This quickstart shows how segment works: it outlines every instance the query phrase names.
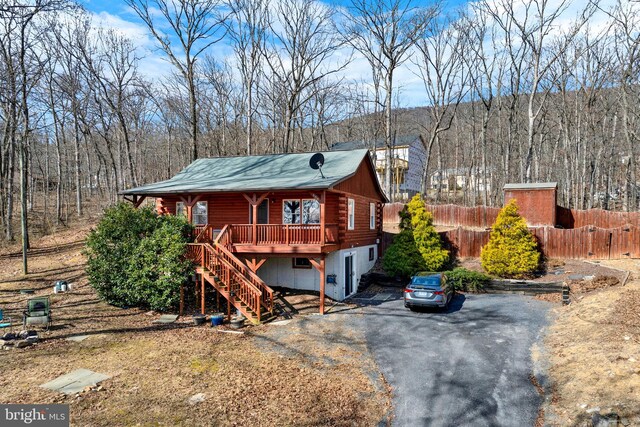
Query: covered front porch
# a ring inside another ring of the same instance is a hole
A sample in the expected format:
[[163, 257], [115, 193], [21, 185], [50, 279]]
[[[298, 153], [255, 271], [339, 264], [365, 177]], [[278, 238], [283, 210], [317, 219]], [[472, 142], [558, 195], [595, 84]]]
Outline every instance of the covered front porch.
[[[199, 279], [200, 292], [202, 296], [200, 309], [203, 315], [206, 310], [204, 296], [207, 282], [214, 287], [219, 299], [220, 294], [249, 318], [259, 323], [264, 312], [273, 313], [274, 308], [273, 291], [261, 277], [259, 271], [269, 257], [291, 256], [271, 250], [259, 253], [236, 251], [231, 241], [232, 237], [231, 226], [226, 226], [218, 232], [209, 226], [199, 227], [194, 243], [188, 245], [187, 256], [194, 262]], [[303, 252], [297, 251], [291, 261], [295, 264], [296, 260], [303, 260], [308, 264], [308, 268], [313, 268], [318, 272], [319, 294], [319, 311], [321, 315], [325, 313], [326, 254], [321, 252]], [[239, 247], [246, 248], [255, 248], [260, 245], [246, 244]], [[184, 306], [184, 290], [181, 294], [181, 314]], [[297, 250], [301, 246], [291, 246]]]

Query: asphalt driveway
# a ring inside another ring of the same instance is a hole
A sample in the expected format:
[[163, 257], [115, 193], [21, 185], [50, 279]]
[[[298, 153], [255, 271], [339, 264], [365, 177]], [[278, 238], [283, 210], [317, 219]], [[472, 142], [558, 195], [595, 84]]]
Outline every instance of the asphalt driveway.
[[414, 312], [405, 309], [397, 291], [383, 298], [373, 299], [376, 303], [358, 310], [362, 315], [352, 317], [351, 321], [364, 330], [368, 346], [393, 390], [395, 426], [534, 426], [542, 399], [530, 379], [533, 369], [531, 358], [531, 347], [540, 337], [541, 329], [547, 324], [547, 312], [551, 304], [522, 295], [456, 295], [448, 311], [429, 310]]

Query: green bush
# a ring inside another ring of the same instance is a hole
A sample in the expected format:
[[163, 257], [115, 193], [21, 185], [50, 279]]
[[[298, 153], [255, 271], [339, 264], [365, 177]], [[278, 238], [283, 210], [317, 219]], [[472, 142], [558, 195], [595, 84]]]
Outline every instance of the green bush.
[[426, 269], [424, 260], [419, 252], [414, 239], [411, 229], [404, 229], [395, 237], [392, 244], [385, 252], [383, 259], [383, 268], [387, 274], [406, 278], [412, 276], [417, 272]]
[[85, 252], [88, 260], [87, 271], [90, 283], [102, 298], [111, 304], [118, 306], [136, 306], [160, 310], [166, 310], [178, 303], [180, 285], [185, 282], [192, 271], [191, 262], [185, 259], [184, 254], [193, 228], [184, 218], [172, 216], [159, 216], [150, 208], [135, 209], [130, 204], [120, 203], [114, 207], [106, 210], [102, 219], [97, 226], [89, 235]]
[[433, 225], [433, 217], [431, 213], [426, 210], [425, 205], [420, 195], [415, 195], [407, 205], [407, 209], [411, 217], [411, 224], [415, 243], [425, 263], [426, 268], [431, 271], [441, 271], [449, 260], [449, 252], [442, 248], [442, 242], [440, 236]]
[[445, 274], [447, 278], [447, 283], [451, 286], [453, 286], [455, 290], [471, 292], [481, 292], [487, 286], [491, 279], [490, 277], [482, 273], [458, 267], [451, 271], [447, 271]]
[[502, 277], [524, 278], [530, 275], [538, 267], [540, 260], [540, 253], [538, 249], [536, 239], [528, 229], [525, 220], [519, 214], [516, 200], [511, 200], [500, 212], [492, 229], [489, 242], [481, 250], [481, 263], [484, 269], [490, 274]]

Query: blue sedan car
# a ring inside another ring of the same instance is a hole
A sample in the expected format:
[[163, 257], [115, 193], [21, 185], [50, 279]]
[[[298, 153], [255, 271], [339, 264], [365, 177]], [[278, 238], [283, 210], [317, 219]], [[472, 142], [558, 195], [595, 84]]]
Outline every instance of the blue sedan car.
[[416, 307], [432, 307], [447, 308], [454, 294], [452, 287], [446, 285], [446, 276], [442, 273], [432, 274], [434, 273], [419, 273], [412, 277], [411, 282], [404, 288], [404, 303], [405, 307], [412, 309]]

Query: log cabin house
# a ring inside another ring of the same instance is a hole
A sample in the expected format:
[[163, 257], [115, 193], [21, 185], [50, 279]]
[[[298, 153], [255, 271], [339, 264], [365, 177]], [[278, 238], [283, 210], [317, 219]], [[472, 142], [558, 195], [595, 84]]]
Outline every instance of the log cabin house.
[[[196, 266], [197, 282], [201, 289], [201, 310], [204, 315], [204, 288], [210, 285], [216, 289], [218, 297], [222, 296], [254, 323], [259, 323], [264, 313], [274, 313], [273, 286], [320, 292], [320, 313], [324, 315], [325, 295], [339, 302], [356, 292], [360, 276], [370, 270], [378, 259], [382, 230], [382, 208], [387, 199], [381, 188], [368, 149], [355, 150], [324, 152], [324, 165], [321, 170], [310, 168], [311, 153], [285, 154], [198, 159], [171, 179], [123, 191], [122, 195], [138, 207], [145, 198], [154, 198], [158, 214], [185, 215], [195, 227], [197, 238], [188, 247], [188, 254]], [[184, 305], [181, 293], [181, 312]]]

